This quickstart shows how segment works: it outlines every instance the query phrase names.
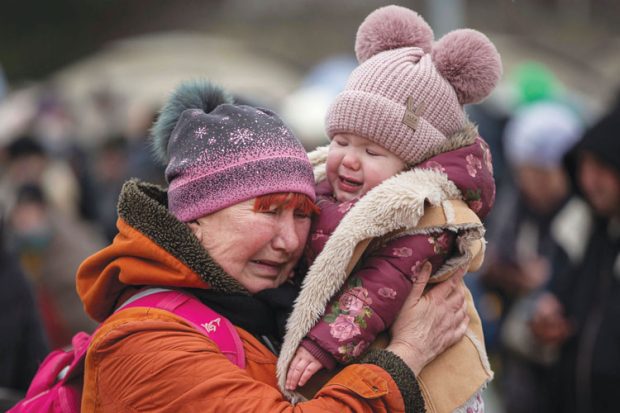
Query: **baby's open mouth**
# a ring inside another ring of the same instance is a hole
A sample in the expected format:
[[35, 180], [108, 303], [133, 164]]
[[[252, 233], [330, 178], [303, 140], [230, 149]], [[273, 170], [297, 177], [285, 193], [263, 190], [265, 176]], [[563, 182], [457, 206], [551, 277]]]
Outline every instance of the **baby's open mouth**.
[[348, 185], [355, 186], [361, 186], [362, 184], [363, 183], [358, 181], [342, 176], [340, 176], [340, 181]]

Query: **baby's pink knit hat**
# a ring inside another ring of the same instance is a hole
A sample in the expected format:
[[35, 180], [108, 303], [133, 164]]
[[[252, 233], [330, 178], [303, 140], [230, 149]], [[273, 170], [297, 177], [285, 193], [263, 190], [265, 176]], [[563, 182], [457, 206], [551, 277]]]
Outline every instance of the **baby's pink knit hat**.
[[432, 29], [415, 11], [399, 6], [386, 6], [371, 13], [360, 26], [357, 33], [355, 49], [360, 65], [353, 71], [343, 92], [339, 94], [327, 112], [326, 121], [327, 134], [331, 138], [340, 133], [355, 134], [369, 139], [381, 145], [409, 164], [416, 164], [437, 153], [440, 148], [444, 147], [448, 138], [465, 126], [466, 118], [463, 108], [464, 104], [479, 102], [489, 95], [499, 81], [502, 71], [500, 57], [495, 47], [483, 33], [469, 29], [461, 29], [450, 32], [434, 43]]

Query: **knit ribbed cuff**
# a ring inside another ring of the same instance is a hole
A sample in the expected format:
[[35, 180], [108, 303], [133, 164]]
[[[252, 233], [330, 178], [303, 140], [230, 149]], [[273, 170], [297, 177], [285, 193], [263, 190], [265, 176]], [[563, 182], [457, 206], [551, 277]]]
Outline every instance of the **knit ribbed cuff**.
[[393, 353], [386, 350], [373, 349], [368, 351], [364, 357], [356, 362], [359, 363], [373, 364], [378, 366], [387, 371], [396, 383], [404, 400], [405, 407], [405, 411], [409, 413], [421, 413], [426, 411], [424, 400], [418, 383], [415, 376], [411, 370], [400, 357]]
[[316, 343], [309, 339], [303, 339], [300, 345], [304, 348], [321, 363], [323, 367], [330, 371], [334, 369], [336, 365], [336, 361], [334, 357], [328, 352], [322, 348], [317, 345]]

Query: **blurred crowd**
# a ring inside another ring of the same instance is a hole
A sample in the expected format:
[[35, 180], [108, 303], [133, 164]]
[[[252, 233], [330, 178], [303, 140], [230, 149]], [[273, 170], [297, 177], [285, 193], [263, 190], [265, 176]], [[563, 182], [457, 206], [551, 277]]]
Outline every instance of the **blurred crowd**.
[[[509, 78], [514, 92], [508, 103], [495, 97], [467, 110], [492, 149], [498, 190], [496, 206], [487, 222], [487, 256], [483, 268], [468, 279], [484, 323], [486, 342], [497, 377], [493, 383], [505, 412], [603, 412], [616, 410], [605, 404], [620, 381], [620, 158], [620, 100], [596, 116], [590, 115], [545, 66], [528, 62]], [[85, 314], [75, 291], [75, 271], [83, 259], [107, 244], [115, 234], [116, 202], [123, 181], [133, 177], [164, 185], [162, 167], [152, 159], [148, 143], [148, 130], [157, 113], [152, 109], [130, 133], [117, 133], [87, 147], [72, 135], [73, 115], [59, 95], [43, 94], [26, 125], [0, 144], [0, 326], [4, 337], [0, 342], [0, 398], [24, 392], [38, 364], [50, 349], [67, 345], [76, 331], [92, 331], [95, 325]], [[338, 83], [321, 90], [312, 85], [296, 95], [290, 106], [280, 108], [311, 149], [321, 140], [321, 115], [303, 108], [303, 98], [319, 99], [326, 104], [342, 85]], [[351, 62], [340, 62], [348, 72]], [[309, 126], [310, 114], [317, 120]]]
[[115, 233], [117, 197], [123, 182], [133, 176], [163, 185], [163, 168], [153, 161], [146, 138], [155, 112], [151, 113], [139, 133], [106, 137], [97, 146], [83, 147], [73, 136], [71, 115], [66, 106], [58, 97], [46, 93], [36, 104], [34, 112], [23, 128], [0, 146], [0, 327], [4, 333], [0, 345], [0, 399], [12, 400], [26, 389], [38, 365], [51, 349], [67, 346], [77, 331], [91, 332], [97, 325], [84, 312], [75, 288], [75, 272], [84, 259], [110, 242]]
[[487, 254], [483, 268], [473, 280], [485, 328], [485, 338], [496, 374], [495, 385], [505, 412], [616, 412], [613, 394], [620, 381], [620, 237], [620, 141], [616, 138], [620, 132], [620, 99], [616, 99], [601, 115], [592, 118], [582, 109], [579, 101], [567, 98], [566, 91], [549, 70], [542, 65], [531, 63], [519, 67], [515, 79], [517, 100], [505, 118], [490, 116], [492, 101], [472, 110], [472, 118], [480, 117], [480, 132], [496, 150], [494, 165], [502, 170], [497, 174], [498, 188], [496, 204], [487, 223]]

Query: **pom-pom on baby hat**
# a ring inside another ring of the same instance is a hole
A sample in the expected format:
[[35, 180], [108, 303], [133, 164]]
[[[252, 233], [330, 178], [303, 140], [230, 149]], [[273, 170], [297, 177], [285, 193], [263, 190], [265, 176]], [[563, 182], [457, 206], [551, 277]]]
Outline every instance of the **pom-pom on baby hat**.
[[205, 81], [186, 82], [176, 89], [162, 109], [152, 129], [153, 147], [156, 156], [167, 165], [165, 174], [168, 184], [168, 205], [170, 212], [183, 222], [188, 222], [246, 200], [271, 193], [288, 192], [302, 193], [315, 200], [313, 171], [304, 149], [300, 142], [274, 112], [249, 106], [234, 104], [232, 97], [219, 87]]
[[453, 30], [435, 43], [432, 29], [420, 15], [407, 8], [392, 5], [377, 9], [364, 20], [357, 32], [355, 50], [360, 65], [352, 72], [345, 89], [330, 106], [326, 116], [326, 129], [330, 139], [341, 133], [355, 134], [369, 139], [381, 145], [409, 164], [416, 164], [440, 152], [450, 136], [464, 128], [467, 119], [463, 108], [464, 104], [479, 102], [489, 95], [500, 79], [502, 70], [500, 57], [495, 47], [483, 33], [469, 29]]

